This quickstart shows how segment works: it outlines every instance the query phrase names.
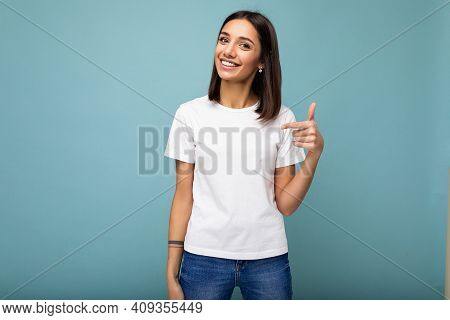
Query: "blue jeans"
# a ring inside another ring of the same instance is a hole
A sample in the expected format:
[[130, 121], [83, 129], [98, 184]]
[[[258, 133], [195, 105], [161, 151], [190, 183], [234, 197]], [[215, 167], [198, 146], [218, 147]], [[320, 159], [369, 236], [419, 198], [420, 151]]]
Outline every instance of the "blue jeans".
[[183, 252], [179, 280], [181, 286], [186, 300], [230, 300], [235, 287], [239, 287], [242, 295], [245, 300], [268, 300], [272, 299], [285, 300], [292, 300], [292, 279], [288, 257], [288, 253], [274, 257], [252, 260], [236, 260], [212, 257], [194, 254], [184, 250]]

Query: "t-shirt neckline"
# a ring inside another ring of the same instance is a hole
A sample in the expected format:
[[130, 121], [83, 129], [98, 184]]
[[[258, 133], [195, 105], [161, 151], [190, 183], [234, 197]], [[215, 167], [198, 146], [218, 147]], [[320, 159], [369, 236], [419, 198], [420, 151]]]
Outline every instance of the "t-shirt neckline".
[[214, 102], [215, 105], [219, 108], [223, 110], [225, 110], [229, 112], [245, 112], [252, 111], [256, 110], [259, 104], [260, 100], [259, 99], [256, 103], [250, 106], [242, 108], [234, 108], [225, 106], [217, 102]]

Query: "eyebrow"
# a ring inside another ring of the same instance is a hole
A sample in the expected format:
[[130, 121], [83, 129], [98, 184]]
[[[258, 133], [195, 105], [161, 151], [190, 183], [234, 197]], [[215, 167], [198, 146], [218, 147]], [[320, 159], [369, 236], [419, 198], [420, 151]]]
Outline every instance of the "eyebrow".
[[[239, 37], [239, 39], [247, 40], [250, 41], [253, 45], [254, 43], [251, 39], [244, 37], [240, 36], [242, 37]], [[223, 34], [229, 36], [230, 36], [230, 34], [226, 32], [223, 31], [219, 34]]]

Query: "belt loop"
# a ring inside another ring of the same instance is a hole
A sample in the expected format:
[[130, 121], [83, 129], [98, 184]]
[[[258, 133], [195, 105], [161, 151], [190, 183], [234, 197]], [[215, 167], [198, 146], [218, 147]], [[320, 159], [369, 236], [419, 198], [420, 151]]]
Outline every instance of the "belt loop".
[[238, 269], [238, 260], [236, 260], [235, 267], [235, 288], [237, 285], [237, 283], [238, 279], [237, 281]]

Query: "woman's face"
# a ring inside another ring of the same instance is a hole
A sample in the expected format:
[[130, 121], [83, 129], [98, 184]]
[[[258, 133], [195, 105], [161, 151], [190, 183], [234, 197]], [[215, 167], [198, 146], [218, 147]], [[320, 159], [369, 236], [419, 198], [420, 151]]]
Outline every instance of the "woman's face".
[[[249, 80], [252, 81], [254, 76], [258, 70], [258, 67], [264, 67], [259, 62], [261, 47], [256, 30], [251, 23], [243, 19], [236, 19], [230, 21], [224, 25], [219, 36], [215, 52], [215, 65], [218, 73], [221, 79], [240, 82]], [[223, 59], [238, 65], [236, 66], [229, 66], [223, 65]]]

